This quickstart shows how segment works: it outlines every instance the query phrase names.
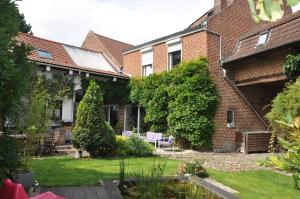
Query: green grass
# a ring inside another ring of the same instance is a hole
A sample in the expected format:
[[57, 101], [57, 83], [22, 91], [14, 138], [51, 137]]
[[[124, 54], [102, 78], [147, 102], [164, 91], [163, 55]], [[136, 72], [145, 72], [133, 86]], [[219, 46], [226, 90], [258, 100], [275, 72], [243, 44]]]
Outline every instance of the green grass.
[[[70, 157], [50, 157], [48, 158], [35, 159], [30, 162], [29, 167], [33, 170], [38, 181], [42, 186], [73, 186], [92, 185], [97, 183], [101, 179], [119, 179], [119, 168], [120, 158], [108, 159], [74, 159]], [[176, 175], [179, 161], [158, 157], [149, 157], [145, 158], [129, 158], [125, 159], [127, 178], [134, 171], [147, 171], [152, 168], [154, 161], [166, 164], [165, 172], [165, 176]]]
[[300, 198], [300, 191], [294, 188], [292, 177], [285, 176], [281, 174], [271, 171], [266, 171], [262, 170], [258, 171], [229, 172], [223, 172], [215, 170], [209, 170], [210, 177], [240, 192], [238, 195], [243, 199], [295, 199]]

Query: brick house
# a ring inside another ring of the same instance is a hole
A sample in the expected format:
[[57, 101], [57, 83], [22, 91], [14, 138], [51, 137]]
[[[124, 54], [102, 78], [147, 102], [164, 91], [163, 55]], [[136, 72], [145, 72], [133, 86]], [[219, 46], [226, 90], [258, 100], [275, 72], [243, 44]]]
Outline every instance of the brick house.
[[[264, 23], [256, 24], [251, 16], [247, 1], [243, 0], [215, 0], [215, 7], [190, 25], [185, 30], [132, 47], [123, 52], [123, 68], [125, 73], [135, 77], [141, 77], [172, 69], [181, 61], [203, 56], [208, 58], [210, 72], [221, 96], [220, 105], [215, 117], [216, 130], [213, 136], [213, 147], [215, 151], [234, 150], [243, 143], [248, 147], [242, 149], [250, 151], [259, 151], [267, 149], [269, 136], [268, 131], [268, 125], [264, 118], [267, 109], [263, 109], [282, 89], [287, 79], [283, 73], [282, 66], [287, 54], [299, 52], [300, 30], [300, 12], [293, 13], [291, 9], [285, 7], [285, 18], [274, 23]], [[252, 132], [246, 134], [242, 132]]]
[[[83, 90], [82, 81], [86, 79], [95, 79], [103, 81], [108, 84], [113, 84], [119, 81], [128, 81], [129, 77], [121, 72], [117, 66], [113, 62], [104, 52], [99, 52], [65, 44], [59, 42], [53, 41], [22, 33], [21, 32], [17, 38], [18, 42], [24, 43], [33, 48], [32, 52], [28, 57], [29, 60], [37, 64], [36, 70], [37, 74], [43, 74], [48, 79], [52, 79], [58, 73], [63, 75], [73, 81], [74, 89], [74, 94], [70, 97], [65, 97], [62, 101], [60, 109], [57, 107], [54, 114], [58, 121], [52, 122], [50, 126], [54, 129], [63, 129], [62, 131], [67, 132], [66, 140], [70, 139], [71, 129], [75, 121], [76, 109], [83, 95]], [[124, 118], [123, 114], [125, 105], [119, 104], [105, 104], [104, 108], [106, 119], [109, 123], [118, 122], [123, 126]]]

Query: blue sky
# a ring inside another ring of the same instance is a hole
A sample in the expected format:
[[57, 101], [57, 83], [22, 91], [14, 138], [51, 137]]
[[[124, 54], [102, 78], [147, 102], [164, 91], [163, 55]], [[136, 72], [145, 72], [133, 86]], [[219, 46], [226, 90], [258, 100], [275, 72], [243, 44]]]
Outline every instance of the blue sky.
[[24, 0], [18, 3], [21, 13], [24, 13], [27, 22], [32, 24], [34, 35], [74, 45], [81, 45], [81, 44], [89, 30], [93, 30], [94, 32], [136, 45], [147, 41], [179, 31], [185, 28], [191, 23], [211, 8], [213, 7], [213, 0]]

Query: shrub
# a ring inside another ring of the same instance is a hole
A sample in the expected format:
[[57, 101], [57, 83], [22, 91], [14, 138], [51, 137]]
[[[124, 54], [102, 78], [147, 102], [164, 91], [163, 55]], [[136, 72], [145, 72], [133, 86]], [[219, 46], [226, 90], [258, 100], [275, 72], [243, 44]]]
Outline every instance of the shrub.
[[300, 77], [296, 82], [288, 84], [287, 84], [285, 89], [280, 93], [277, 96], [272, 102], [271, 106], [272, 108], [270, 112], [266, 115], [266, 117], [275, 133], [278, 135], [284, 133], [285, 135], [288, 133], [285, 129], [287, 128], [279, 124], [275, 121], [278, 120], [285, 120], [286, 114], [287, 113], [291, 114], [292, 118], [300, 114]]
[[147, 143], [135, 136], [133, 136], [128, 139], [129, 155], [136, 156], [145, 157], [143, 156], [148, 156], [153, 154], [153, 146], [148, 143]]
[[300, 117], [293, 118], [289, 116], [289, 117], [286, 118], [286, 121], [277, 121], [279, 125], [282, 125], [286, 127], [289, 131], [288, 138], [289, 136], [289, 141], [281, 138], [279, 138], [279, 141], [281, 145], [287, 152], [287, 153], [281, 156], [277, 157], [271, 157], [270, 159], [271, 161], [277, 168], [293, 173], [293, 177], [294, 183], [296, 188], [300, 189], [299, 183], [300, 181]]
[[201, 178], [205, 178], [209, 177], [207, 170], [203, 167], [203, 162], [201, 161], [196, 161], [192, 163], [181, 164], [178, 169], [179, 176], [180, 175], [193, 175], [197, 176]]
[[89, 152], [92, 157], [106, 156], [113, 152], [115, 148], [115, 134], [113, 130], [108, 123], [105, 122], [103, 108], [103, 99], [101, 89], [97, 83], [93, 81], [91, 81], [88, 89], [79, 105], [77, 115], [76, 124], [74, 129], [74, 133], [73, 142], [75, 147], [80, 150], [85, 150]]
[[116, 151], [116, 155], [123, 156], [135, 156], [140, 157], [151, 156], [153, 153], [154, 147], [148, 143], [147, 143], [135, 136], [133, 136], [129, 138], [121, 136], [116, 136], [116, 144], [117, 142]]
[[23, 166], [22, 157], [22, 149], [20, 145], [14, 138], [10, 137], [6, 134], [0, 136], [0, 181], [1, 181], [6, 178], [11, 178], [14, 172], [15, 172], [20, 168]]

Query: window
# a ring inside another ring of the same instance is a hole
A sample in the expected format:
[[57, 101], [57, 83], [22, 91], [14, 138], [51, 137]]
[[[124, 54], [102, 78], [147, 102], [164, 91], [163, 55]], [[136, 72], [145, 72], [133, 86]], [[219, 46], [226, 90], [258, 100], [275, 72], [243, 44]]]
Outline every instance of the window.
[[147, 48], [143, 50], [142, 51], [142, 76], [145, 77], [149, 76], [149, 75], [153, 74], [153, 52], [152, 48]]
[[266, 45], [269, 39], [270, 31], [260, 34], [257, 45], [257, 47], [261, 46]]
[[181, 50], [177, 50], [179, 51], [170, 52], [168, 56], [169, 58], [169, 62], [168, 69], [170, 70], [180, 63], [181, 61]]
[[235, 113], [233, 109], [231, 109], [227, 111], [227, 127], [230, 128], [234, 128], [235, 127], [234, 120]]
[[142, 66], [142, 73], [143, 77], [146, 77], [152, 74], [153, 74], [152, 65], [153, 64], [149, 64], [149, 65]]
[[41, 50], [37, 50], [37, 52], [39, 56], [39, 57], [47, 59], [53, 59], [51, 54], [47, 51]]

